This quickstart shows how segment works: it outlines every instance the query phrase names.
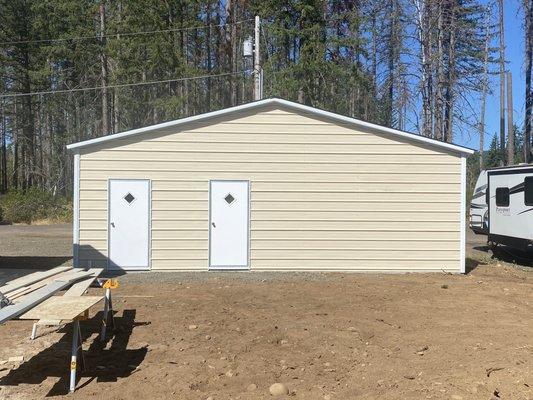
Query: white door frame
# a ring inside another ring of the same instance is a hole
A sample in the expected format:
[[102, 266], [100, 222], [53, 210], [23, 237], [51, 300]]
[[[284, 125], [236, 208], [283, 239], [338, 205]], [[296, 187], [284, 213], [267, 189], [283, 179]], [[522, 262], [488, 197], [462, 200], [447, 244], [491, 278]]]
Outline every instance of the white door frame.
[[106, 271], [112, 271], [115, 269], [110, 269], [110, 231], [109, 226], [110, 222], [111, 204], [110, 198], [111, 192], [110, 188], [111, 184], [111, 181], [144, 181], [148, 182], [148, 241], [148, 265], [146, 269], [136, 269], [133, 271], [147, 271], [151, 270], [152, 253], [151, 244], [152, 237], [151, 233], [152, 229], [151, 225], [152, 219], [152, 209], [151, 205], [152, 189], [152, 183], [150, 179], [138, 178], [108, 178], [107, 187], [107, 256]]
[[[208, 270], [250, 270], [250, 260], [251, 238], [251, 185], [249, 180], [237, 180], [217, 179], [209, 180], [208, 201], [208, 211], [209, 215], [208, 220]], [[212, 186], [212, 182], [219, 182], [246, 183], [248, 188], [248, 205], [247, 228], [247, 265], [238, 267], [232, 266], [219, 266], [211, 267], [211, 241], [212, 225], [211, 220], [212, 216], [211, 197]]]

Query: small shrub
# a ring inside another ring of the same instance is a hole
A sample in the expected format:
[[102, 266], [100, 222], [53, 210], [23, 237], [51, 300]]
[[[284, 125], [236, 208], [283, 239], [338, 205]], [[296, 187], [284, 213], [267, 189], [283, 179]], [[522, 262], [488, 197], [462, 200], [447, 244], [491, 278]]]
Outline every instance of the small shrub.
[[58, 202], [56, 203], [55, 207], [50, 210], [47, 218], [54, 222], [72, 222], [73, 216], [73, 207], [72, 203], [67, 201], [65, 198], [61, 197], [62, 198], [58, 198]]
[[25, 191], [17, 190], [13, 190], [7, 193], [0, 201], [0, 207], [3, 211], [3, 220], [14, 223], [30, 223], [35, 221], [47, 219], [53, 221], [67, 221], [72, 219], [72, 206], [62, 197], [56, 196], [45, 190], [37, 188], [31, 188]]

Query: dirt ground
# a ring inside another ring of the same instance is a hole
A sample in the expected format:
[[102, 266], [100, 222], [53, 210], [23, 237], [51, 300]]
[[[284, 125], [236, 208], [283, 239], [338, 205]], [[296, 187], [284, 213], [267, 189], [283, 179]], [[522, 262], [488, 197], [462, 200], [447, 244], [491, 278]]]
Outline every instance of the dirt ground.
[[[281, 381], [290, 391], [287, 399], [533, 399], [533, 275], [531, 268], [491, 260], [481, 237], [468, 236], [468, 265], [471, 270], [467, 275], [427, 274], [387, 275], [383, 274], [209, 273], [168, 273], [132, 274], [119, 278], [121, 286], [114, 292], [115, 330], [107, 343], [97, 341], [101, 315], [97, 307], [91, 311], [91, 319], [82, 323], [87, 370], [83, 373], [74, 396], [78, 399], [268, 399], [270, 384]], [[70, 324], [62, 328], [42, 328], [36, 341], [30, 342], [31, 321], [11, 321], [0, 327], [0, 399], [26, 399], [67, 396], [69, 360]], [[50, 228], [32, 227], [9, 227], [0, 226], [1, 269], [17, 272], [17, 257], [30, 257], [25, 261], [37, 268], [43, 255], [56, 265], [71, 252], [68, 226]], [[8, 358], [22, 355], [26, 360], [22, 363], [7, 362]], [[101, 289], [90, 289], [95, 295]]]

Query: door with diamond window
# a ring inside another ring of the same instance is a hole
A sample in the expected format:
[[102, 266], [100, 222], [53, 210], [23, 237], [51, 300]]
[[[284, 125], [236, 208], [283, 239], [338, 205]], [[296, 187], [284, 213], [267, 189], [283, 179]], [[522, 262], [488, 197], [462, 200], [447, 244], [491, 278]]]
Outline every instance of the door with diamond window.
[[109, 242], [108, 251], [108, 268], [116, 270], [145, 270], [149, 268], [150, 191], [150, 180], [111, 179], [109, 183], [108, 204], [109, 208], [108, 229], [108, 238]]
[[209, 216], [209, 269], [249, 269], [249, 264], [249, 185], [248, 181], [218, 181], [210, 181]]

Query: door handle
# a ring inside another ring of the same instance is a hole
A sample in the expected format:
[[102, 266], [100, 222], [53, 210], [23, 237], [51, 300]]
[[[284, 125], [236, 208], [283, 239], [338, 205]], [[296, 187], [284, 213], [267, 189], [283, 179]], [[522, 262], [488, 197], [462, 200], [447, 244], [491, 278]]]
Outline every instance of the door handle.
[[212, 225], [215, 229], [216, 227], [216, 226], [214, 222], [212, 222]]
[[114, 222], [111, 222], [111, 225], [114, 229], [115, 227], [115, 226]]

